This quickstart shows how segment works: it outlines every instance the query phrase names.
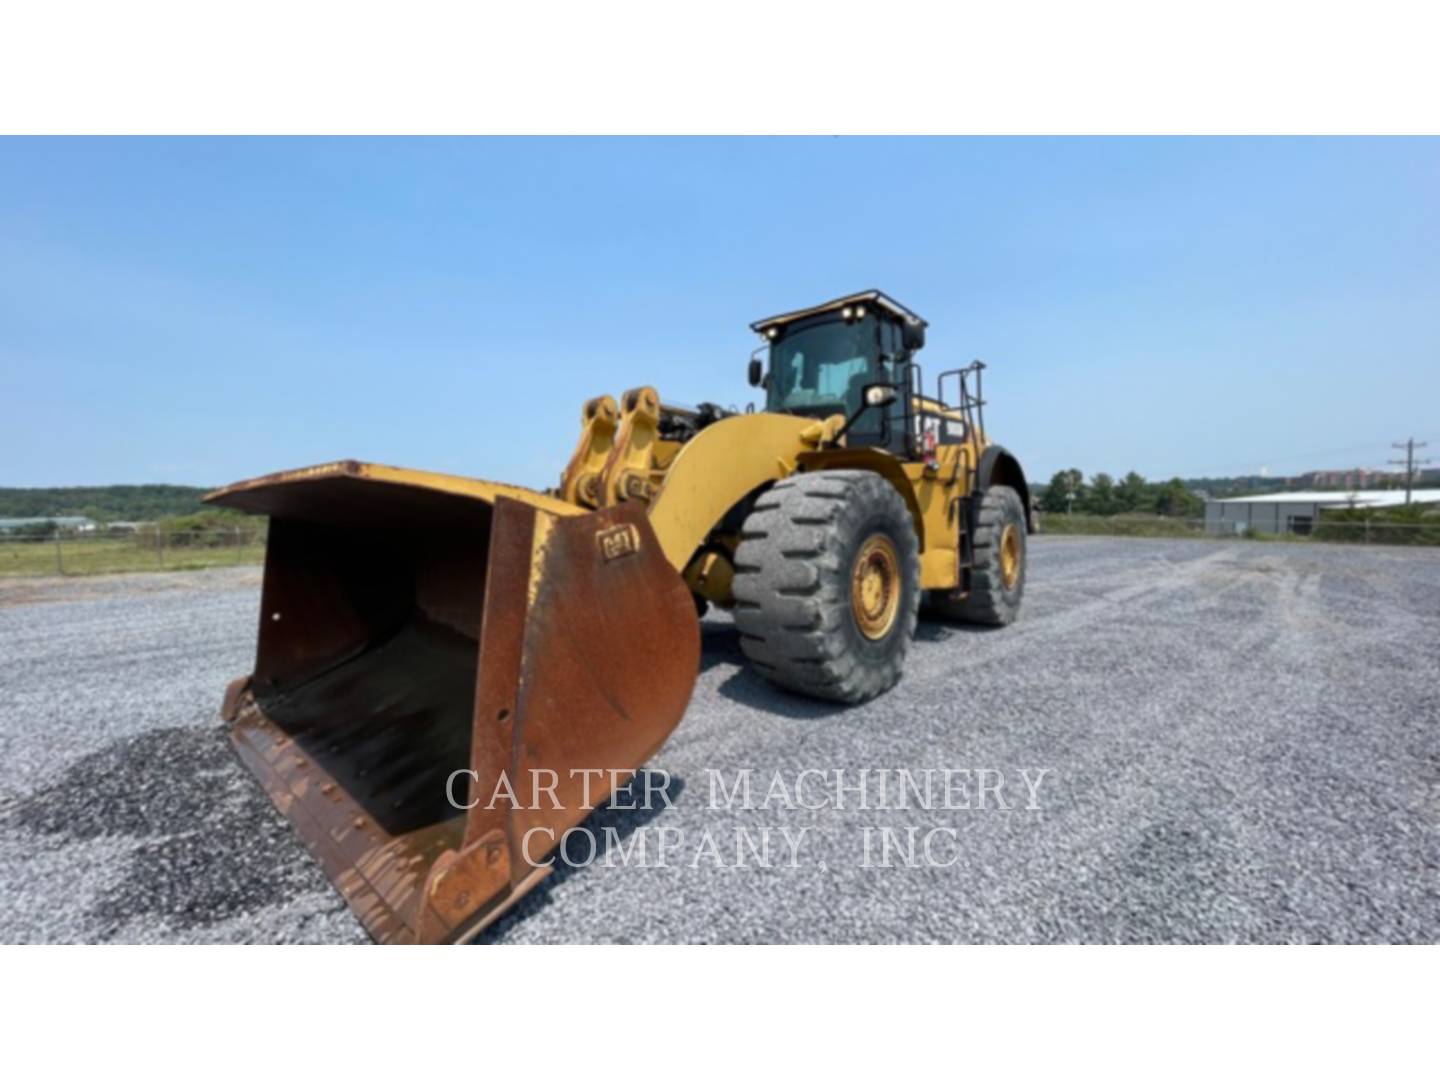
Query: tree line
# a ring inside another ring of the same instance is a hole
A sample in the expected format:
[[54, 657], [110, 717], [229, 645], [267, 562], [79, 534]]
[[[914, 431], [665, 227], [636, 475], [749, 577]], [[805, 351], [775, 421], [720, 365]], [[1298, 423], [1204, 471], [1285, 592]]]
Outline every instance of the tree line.
[[110, 521], [147, 521], [165, 517], [195, 513], [205, 508], [201, 498], [207, 489], [193, 486], [149, 484], [53, 488], [0, 488], [0, 518], [41, 518], [83, 516], [102, 523]]
[[1179, 477], [1163, 482], [1150, 482], [1132, 469], [1119, 482], [1106, 472], [1098, 472], [1086, 479], [1079, 469], [1066, 469], [1056, 473], [1040, 493], [1039, 504], [1042, 511], [1050, 513], [1073, 513], [1109, 516], [1128, 513], [1158, 515], [1170, 517], [1197, 517], [1203, 514], [1203, 501], [1192, 493]]

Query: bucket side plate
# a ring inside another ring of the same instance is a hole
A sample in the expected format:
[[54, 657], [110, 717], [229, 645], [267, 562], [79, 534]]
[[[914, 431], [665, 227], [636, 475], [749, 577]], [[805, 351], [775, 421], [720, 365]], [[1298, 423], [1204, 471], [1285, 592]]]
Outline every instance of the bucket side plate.
[[[484, 573], [455, 572], [441, 579], [484, 596], [445, 604], [433, 598], [424, 561], [431, 556], [453, 565], [455, 542], [408, 545], [417, 605], [411, 615], [357, 649], [349, 647], [386, 619], [357, 620], [334, 664], [306, 654], [280, 632], [292, 619], [264, 625], [256, 675], [231, 685], [224, 711], [235, 747], [374, 939], [385, 944], [465, 940], [503, 913], [544, 875], [543, 859], [566, 829], [578, 823], [657, 750], [682, 717], [698, 672], [699, 633], [689, 592], [660, 549], [640, 506], [623, 506], [599, 512], [556, 514], [530, 500], [498, 495], [484, 507], [490, 531], [474, 546]], [[285, 494], [292, 518], [337, 528], [377, 510], [345, 473], [321, 481], [319, 507]], [[410, 519], [463, 539], [476, 523], [452, 492], [428, 492], [429, 498], [404, 495]], [[281, 520], [272, 525], [272, 563], [267, 561], [266, 606], [284, 607], [278, 583], [310, 582], [295, 572], [300, 529]], [[392, 488], [378, 501], [383, 514], [399, 511]], [[492, 799], [498, 787], [515, 792], [515, 800]], [[479, 626], [466, 626], [464, 611], [479, 613]], [[264, 655], [267, 633], [280, 660]], [[313, 617], [292, 598], [296, 616]], [[472, 808], [452, 807], [450, 793]]]

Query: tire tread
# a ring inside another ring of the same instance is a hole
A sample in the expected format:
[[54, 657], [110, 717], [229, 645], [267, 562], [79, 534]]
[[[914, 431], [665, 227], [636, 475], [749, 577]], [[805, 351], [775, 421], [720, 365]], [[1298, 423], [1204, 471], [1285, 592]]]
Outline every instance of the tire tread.
[[[743, 526], [735, 560], [735, 618], [742, 650], [763, 677], [792, 690], [819, 698], [850, 703], [867, 700], [892, 687], [899, 680], [918, 615], [920, 592], [918, 544], [903, 497], [883, 476], [864, 470], [838, 470], [793, 476], [779, 482], [759, 498]], [[906, 522], [897, 554], [909, 581], [902, 593], [897, 644], [883, 663], [864, 663], [852, 648], [841, 618], [849, 618], [849, 567], [840, 565], [845, 544], [878, 512]]]

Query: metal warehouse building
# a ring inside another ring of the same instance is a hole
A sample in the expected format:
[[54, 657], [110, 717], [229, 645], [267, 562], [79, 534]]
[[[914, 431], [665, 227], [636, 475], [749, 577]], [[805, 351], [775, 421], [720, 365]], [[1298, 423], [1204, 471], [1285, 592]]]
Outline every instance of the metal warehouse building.
[[0, 533], [14, 532], [29, 527], [51, 524], [62, 530], [77, 532], [89, 532], [95, 529], [96, 524], [91, 518], [80, 516], [51, 516], [45, 517], [0, 518]]
[[[1207, 532], [1218, 533], [1238, 532], [1247, 528], [1258, 532], [1308, 534], [1319, 520], [1321, 509], [1388, 507], [1404, 505], [1406, 498], [1404, 491], [1376, 490], [1346, 492], [1324, 491], [1284, 492], [1217, 500], [1207, 500], [1205, 506], [1205, 527]], [[1412, 501], [1418, 503], [1440, 503], [1440, 489], [1413, 491]]]

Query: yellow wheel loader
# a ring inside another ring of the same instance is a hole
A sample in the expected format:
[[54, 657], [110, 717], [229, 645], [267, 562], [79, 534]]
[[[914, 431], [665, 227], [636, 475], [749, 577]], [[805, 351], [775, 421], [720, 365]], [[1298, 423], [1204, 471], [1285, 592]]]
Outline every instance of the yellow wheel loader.
[[376, 941], [433, 943], [469, 940], [543, 880], [562, 837], [636, 773], [681, 720], [698, 674], [699, 620], [708, 604], [732, 612], [744, 653], [759, 674], [787, 690], [841, 702], [864, 702], [898, 682], [921, 605], [944, 617], [1002, 626], [1016, 617], [1024, 587], [1031, 500], [1019, 461], [985, 436], [980, 362], [941, 373], [928, 394], [917, 357], [925, 338], [925, 320], [877, 290], [752, 323], [764, 342], [750, 359], [749, 382], [766, 393], [762, 412], [666, 406], [649, 386], [585, 402], [579, 441], [553, 492], [349, 460], [265, 476], [211, 492], [207, 501], [270, 517], [255, 671], [229, 686], [221, 709], [236, 747]]

